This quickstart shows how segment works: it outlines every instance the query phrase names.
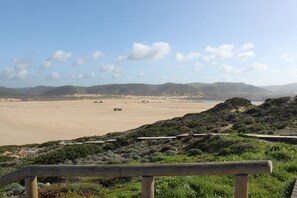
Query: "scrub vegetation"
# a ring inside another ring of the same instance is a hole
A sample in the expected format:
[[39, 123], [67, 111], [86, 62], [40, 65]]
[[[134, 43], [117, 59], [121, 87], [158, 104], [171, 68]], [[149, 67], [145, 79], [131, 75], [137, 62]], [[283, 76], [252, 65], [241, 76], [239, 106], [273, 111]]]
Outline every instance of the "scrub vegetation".
[[[197, 114], [188, 114], [183, 117], [162, 121], [125, 132], [108, 134], [104, 136], [86, 137], [70, 141], [75, 145], [64, 145], [59, 142], [51, 142], [40, 145], [10, 146], [0, 147], [1, 159], [0, 176], [24, 166], [34, 164], [67, 164], [72, 165], [105, 164], [180, 163], [203, 162], [210, 162], [256, 160], [273, 160], [273, 173], [269, 175], [250, 175], [249, 180], [250, 187], [249, 192], [249, 197], [264, 197], [271, 198], [290, 197], [291, 192], [297, 175], [297, 142], [269, 142], [245, 136], [246, 133], [269, 134], [296, 135], [297, 103], [296, 98], [289, 98], [270, 99], [259, 106], [254, 106], [247, 100], [239, 98], [231, 99], [207, 111]], [[42, 177], [38, 179], [42, 184], [51, 183], [39, 189], [40, 197], [141, 197], [141, 178], [80, 178], [76, 177], [70, 178], [48, 178]], [[234, 181], [233, 176], [190, 176], [186, 177], [156, 177], [155, 184], [155, 197], [233, 197]], [[209, 135], [197, 137], [191, 136], [170, 140], [161, 140], [139, 141], [136, 137], [143, 136], [162, 136], [182, 134], [183, 133], [209, 133]], [[19, 183], [11, 185], [1, 189], [2, 196], [11, 196], [24, 197], [23, 180]], [[118, 141], [99, 145], [74, 144], [78, 142], [82, 143], [89, 140], [106, 140], [113, 138]], [[34, 152], [25, 156], [20, 156], [19, 151], [26, 149]], [[221, 133], [226, 135], [214, 135], [210, 133]]]

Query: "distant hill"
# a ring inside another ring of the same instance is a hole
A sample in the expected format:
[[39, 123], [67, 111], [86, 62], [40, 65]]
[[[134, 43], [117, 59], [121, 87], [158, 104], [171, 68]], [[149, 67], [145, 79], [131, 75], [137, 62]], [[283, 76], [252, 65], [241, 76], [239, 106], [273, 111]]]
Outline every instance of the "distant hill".
[[284, 95], [284, 94], [293, 96], [297, 94], [297, 83], [290, 83], [292, 84], [279, 85], [265, 86], [261, 87], [275, 94]]
[[158, 94], [155, 90], [156, 85], [142, 84], [109, 84], [107, 85], [99, 85], [86, 88], [87, 92], [90, 94], [97, 94], [116, 95], [141, 95], [146, 96], [151, 95], [151, 96], [155, 95], [159, 95]]
[[85, 87], [72, 86], [68, 85], [69, 86], [54, 87], [45, 92], [40, 94], [40, 96], [61, 96], [66, 95], [83, 94], [87, 94], [86, 89]]
[[168, 83], [156, 85], [137, 83], [139, 84], [113, 84], [90, 86], [91, 87], [73, 86], [69, 85], [56, 87], [42, 86], [23, 88], [12, 88], [0, 87], [0, 97], [11, 97], [28, 98], [32, 97], [37, 98], [46, 98], [70, 96], [77, 94], [90, 94], [113, 95], [158, 96], [186, 96], [190, 99], [200, 99], [223, 100], [235, 97], [243, 97], [252, 100], [263, 100], [272, 97], [289, 95], [291, 96], [297, 93], [297, 83], [293, 84], [277, 86], [273, 86], [259, 87], [243, 83], [219, 82], [214, 83], [190, 83], [186, 84], [174, 83]]
[[213, 99], [215, 98], [226, 99], [234, 97], [242, 97], [250, 99], [262, 99], [271, 93], [268, 90], [251, 85], [246, 84], [242, 83], [220, 82], [216, 82], [218, 83], [212, 83], [208, 84], [204, 83], [193, 83], [187, 84], [190, 86], [196, 88], [200, 92], [205, 94], [207, 98]]
[[4, 87], [0, 87], [0, 97], [9, 96], [15, 96], [17, 91], [16, 91], [13, 89]]
[[222, 82], [218, 82], [216, 83], [207, 84], [203, 83], [192, 83], [187, 85], [189, 85], [200, 90], [202, 92], [206, 94], [250, 94], [252, 93], [257, 94], [263, 92], [268, 92], [260, 88], [255, 86], [242, 83], [238, 83]]

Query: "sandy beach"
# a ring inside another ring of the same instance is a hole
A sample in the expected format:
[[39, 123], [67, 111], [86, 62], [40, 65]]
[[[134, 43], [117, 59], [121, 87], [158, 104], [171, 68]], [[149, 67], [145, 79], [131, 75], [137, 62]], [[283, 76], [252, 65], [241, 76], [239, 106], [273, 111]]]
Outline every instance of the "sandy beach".
[[[185, 115], [184, 114], [204, 111], [214, 106], [217, 102], [198, 102], [158, 97], [125, 97], [117, 99], [87, 100], [42, 101], [0, 101], [0, 145], [21, 144], [40, 143], [53, 140], [66, 140], [85, 136], [102, 135], [111, 132], [118, 132], [138, 127], [145, 124], [153, 123], [157, 121]], [[114, 111], [114, 108], [121, 108], [123, 111]]]

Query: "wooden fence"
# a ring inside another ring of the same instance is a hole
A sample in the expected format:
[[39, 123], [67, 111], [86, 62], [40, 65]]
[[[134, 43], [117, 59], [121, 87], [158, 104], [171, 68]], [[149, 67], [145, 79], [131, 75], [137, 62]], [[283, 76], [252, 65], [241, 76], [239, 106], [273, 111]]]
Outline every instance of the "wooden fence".
[[295, 184], [292, 191], [291, 198], [297, 198], [297, 180], [296, 178]]
[[19, 170], [0, 177], [0, 187], [25, 179], [26, 198], [38, 198], [37, 176], [48, 177], [62, 176], [95, 177], [103, 176], [110, 177], [133, 177], [142, 176], [142, 198], [154, 198], [154, 176], [183, 176], [206, 175], [234, 175], [235, 179], [234, 198], [248, 198], [248, 174], [270, 174], [272, 171], [272, 162], [268, 160], [264, 160], [262, 161], [252, 161], [230, 162], [217, 162], [201, 163], [179, 164], [154, 164], [132, 165], [113, 165], [91, 166], [80, 166], [72, 165], [74, 166], [58, 165], [41, 165], [25, 167]]

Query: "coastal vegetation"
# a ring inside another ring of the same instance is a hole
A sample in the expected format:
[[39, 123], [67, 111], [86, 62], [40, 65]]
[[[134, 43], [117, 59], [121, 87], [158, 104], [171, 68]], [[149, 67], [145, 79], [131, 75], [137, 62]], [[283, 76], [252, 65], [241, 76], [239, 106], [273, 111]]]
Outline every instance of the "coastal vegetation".
[[[275, 99], [268, 99], [263, 104], [256, 106], [246, 99], [240, 98], [230, 99], [202, 113], [188, 114], [184, 116], [158, 122], [121, 133], [112, 133], [102, 136], [84, 137], [70, 141], [66, 144], [57, 141], [40, 144], [17, 146], [0, 146], [0, 176], [24, 166], [36, 164], [62, 164], [75, 165], [108, 164], [179, 163], [209, 162], [255, 160], [273, 160], [273, 173], [269, 175], [251, 175], [249, 180], [250, 188], [249, 193], [250, 197], [265, 197], [270, 198], [289, 197], [297, 175], [297, 147], [296, 142], [270, 142], [246, 136], [246, 133], [285, 135], [296, 135], [297, 121], [297, 97], [287, 97]], [[140, 197], [141, 178], [82, 178], [76, 177], [68, 178], [60, 177], [54, 178], [40, 177], [39, 182], [43, 185], [39, 191], [41, 197]], [[233, 190], [234, 180], [232, 176], [191, 176], [187, 177], [156, 177], [155, 190], [156, 197], [233, 197]], [[1, 189], [2, 196], [24, 196], [23, 181], [18, 184], [13, 184]], [[186, 133], [190, 135], [175, 139], [153, 140], [136, 140], [141, 136], [173, 136]], [[84, 142], [98, 140], [105, 141], [109, 139], [116, 139], [116, 142], [93, 145]], [[209, 134], [202, 136], [193, 136], [193, 134], [205, 134]]]

